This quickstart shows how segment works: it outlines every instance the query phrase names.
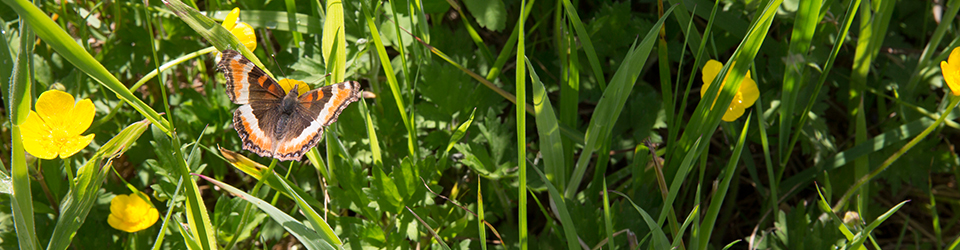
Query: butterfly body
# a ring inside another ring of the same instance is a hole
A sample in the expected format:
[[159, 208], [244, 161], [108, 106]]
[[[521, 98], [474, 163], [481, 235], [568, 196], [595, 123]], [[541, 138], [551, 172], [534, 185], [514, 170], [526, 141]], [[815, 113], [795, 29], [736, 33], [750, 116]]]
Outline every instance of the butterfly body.
[[225, 74], [226, 81], [226, 91], [232, 102], [242, 105], [234, 111], [233, 125], [242, 140], [243, 148], [264, 157], [271, 157], [281, 160], [299, 160], [307, 150], [313, 147], [321, 140], [324, 127], [329, 126], [348, 105], [360, 99], [360, 87], [358, 82], [350, 81], [326, 86], [303, 93], [298, 93], [296, 85], [288, 92], [284, 91], [280, 84], [237, 52], [232, 50], [224, 50], [222, 59], [216, 67]]

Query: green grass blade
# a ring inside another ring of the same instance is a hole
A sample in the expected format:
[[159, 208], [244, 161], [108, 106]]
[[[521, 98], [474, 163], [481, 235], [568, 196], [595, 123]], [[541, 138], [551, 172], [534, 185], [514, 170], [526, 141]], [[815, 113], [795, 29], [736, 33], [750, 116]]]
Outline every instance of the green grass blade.
[[34, 5], [24, 0], [2, 0], [19, 14], [20, 18], [30, 25], [42, 40], [67, 61], [116, 94], [122, 100], [128, 103], [153, 124], [169, 135], [171, 130], [170, 123], [149, 106], [135, 96], [101, 64], [85, 50], [68, 34], [39, 9]]
[[[578, 36], [578, 41], [582, 43], [584, 50], [594, 74], [594, 76], [598, 82], [601, 90], [605, 90], [607, 84], [597, 55], [590, 37], [578, 15], [577, 10], [569, 0], [563, 0], [563, 8], [566, 13]], [[655, 27], [659, 27], [661, 25], [655, 25]], [[666, 12], [663, 16], [667, 16]]]
[[23, 123], [29, 114], [32, 101], [32, 62], [34, 34], [29, 24], [21, 18], [20, 27], [20, 51], [17, 57], [12, 73], [9, 100], [11, 128], [11, 175], [14, 195], [11, 204], [16, 233], [20, 249], [39, 249], [40, 244], [36, 234], [36, 227], [34, 217], [33, 199], [31, 189], [31, 180], [21, 137], [19, 124]]
[[227, 184], [221, 182], [203, 175], [193, 174], [208, 181], [230, 193], [236, 195], [253, 204], [268, 215], [288, 231], [292, 235], [298, 239], [303, 245], [309, 249], [327, 249], [331, 250], [335, 249], [330, 243], [323, 238], [315, 231], [307, 227], [299, 221], [265, 201]]
[[[284, 0], [286, 11], [288, 24], [293, 22], [294, 24], [298, 23], [297, 19], [296, 4], [294, 0]], [[303, 41], [303, 37], [301, 33], [295, 30], [290, 30], [293, 37], [293, 45], [298, 48], [302, 45], [299, 44]], [[342, 8], [340, 13], [342, 14]], [[341, 19], [342, 21], [342, 15]]]
[[[527, 211], [527, 170], [526, 163], [527, 159], [526, 152], [526, 129], [516, 129], [517, 137], [517, 162], [519, 170], [518, 205], [520, 249], [524, 250], [528, 249], [529, 237]], [[517, 97], [515, 104], [516, 128], [526, 128], [525, 122], [526, 116], [525, 108], [526, 100], [526, 80], [527, 76], [525, 71], [526, 67], [520, 66], [516, 68], [516, 88], [515, 93]], [[518, 31], [519, 35], [518, 40], [516, 60], [517, 65], [525, 65], [526, 54], [525, 50], [526, 42], [526, 34], [525, 29], [526, 21], [526, 17], [521, 15], [518, 21]], [[521, 0], [521, 9], [526, 9], [526, 0]]]
[[868, 239], [868, 235], [882, 223], [890, 217], [904, 205], [911, 200], [906, 200], [901, 202], [887, 211], [872, 222], [865, 226], [863, 230], [856, 236], [851, 249], [860, 249], [863, 245], [864, 242]]
[[331, 0], [326, 2], [326, 17], [324, 21], [322, 40], [322, 50], [326, 67], [332, 75], [331, 78], [334, 82], [341, 82], [345, 79], [346, 63], [346, 46], [343, 8], [343, 4], [341, 0]]
[[544, 182], [550, 195], [550, 202], [554, 203], [555, 211], [559, 218], [564, 234], [568, 249], [573, 250], [578, 249], [579, 243], [576, 227], [570, 214], [566, 206], [565, 198], [561, 194], [550, 182], [545, 174], [536, 167], [532, 167]]
[[402, 121], [408, 132], [408, 153], [412, 156], [416, 155], [416, 132], [411, 121], [406, 112], [399, 86], [392, 64], [385, 48], [378, 29], [368, 6], [364, 5], [363, 9], [363, 14], [372, 38], [382, 67], [392, 94], [396, 103]]
[[539, 136], [539, 144], [540, 152], [543, 158], [543, 165], [549, 181], [562, 190], [567, 179], [564, 161], [563, 147], [559, 130], [559, 125], [553, 109], [552, 105], [547, 97], [546, 90], [538, 75], [534, 69], [532, 64], [528, 59], [526, 66], [530, 73], [533, 93], [533, 104], [535, 108], [535, 117], [536, 125]]
[[[834, 47], [824, 66], [814, 90], [805, 108], [801, 113], [797, 128], [806, 123], [807, 115], [815, 104], [819, 93], [827, 78], [828, 74], [832, 68], [841, 46], [834, 46]], [[860, 0], [851, 0], [843, 20], [843, 25], [837, 38], [836, 44], [842, 44], [847, 35], [847, 34], [856, 14], [856, 11], [860, 3]], [[787, 160], [790, 158], [788, 153], [792, 152], [795, 145], [801, 133], [794, 133], [786, 149], [787, 154], [781, 158], [781, 165], [785, 165]]]
[[613, 193], [617, 194], [629, 201], [635, 209], [643, 218], [651, 232], [653, 240], [654, 249], [671, 249], [668, 245], [669, 241], [659, 225], [645, 210], [640, 207], [630, 199], [630, 197], [622, 193], [613, 190]]
[[440, 245], [442, 249], [449, 250], [451, 249], [443, 240], [441, 236], [431, 227], [418, 215], [412, 211], [413, 210], [408, 207], [404, 207], [412, 214], [413, 214], [420, 224], [424, 226], [431, 234], [434, 238]]
[[606, 234], [608, 246], [610, 250], [614, 250], [613, 240], [614, 242], [614, 232], [613, 227], [612, 216], [610, 212], [609, 195], [607, 183], [605, 178], [602, 180], [603, 184], [603, 196], [602, 194], [603, 202], [603, 209], [604, 227]]
[[724, 176], [712, 198], [699, 229], [698, 241], [700, 244], [698, 249], [706, 250], [714, 229], [715, 223], [719, 214], [721, 206], [725, 199], [726, 195], [735, 173], [745, 144], [745, 140], [749, 130], [750, 119], [753, 117], [749, 115], [743, 127], [738, 141], [726, 166], [723, 171]]
[[565, 197], [573, 197], [583, 178], [592, 155], [598, 147], [597, 142], [607, 137], [615, 124], [632, 89], [651, 51], [658, 33], [663, 23], [675, 7], [670, 7], [637, 45], [636, 41], [627, 53], [622, 64], [611, 79], [611, 85], [604, 92], [590, 120], [585, 138], [586, 143], [572, 175], [569, 180], [564, 193]]
[[[803, 86], [806, 67], [804, 63], [817, 27], [819, 11], [822, 3], [821, 1], [800, 1], [799, 4], [791, 36], [788, 53], [789, 57], [785, 64], [784, 74], [782, 88], [782, 101], [780, 105], [780, 130], [782, 135], [788, 135], [793, 125], [793, 121], [796, 104], [796, 100]], [[779, 136], [778, 148], [785, 149], [789, 140], [789, 136]], [[780, 158], [785, 157], [785, 151], [780, 150]]]
[[483, 179], [478, 177], [477, 182], [477, 204], [478, 232], [480, 240], [481, 249], [486, 250], [487, 248], [486, 232], [486, 228], [484, 227], [485, 215], [482, 192], [481, 188]]
[[281, 182], [286, 192], [290, 194], [296, 202], [302, 213], [312, 225], [315, 231], [321, 232], [319, 235], [329, 244], [338, 248], [342, 248], [342, 242], [330, 226], [310, 205], [287, 184], [287, 182]]
[[373, 123], [373, 120], [370, 115], [366, 102], [361, 101], [360, 112], [365, 121], [367, 136], [368, 134], [369, 143], [374, 165], [381, 166], [382, 168], [382, 151], [380, 147], [380, 143], [377, 136], [375, 127]]
[[[61, 204], [61, 214], [57, 219], [57, 223], [46, 249], [51, 250], [61, 250], [69, 247], [78, 230], [87, 218], [88, 213], [99, 197], [98, 193], [112, 166], [110, 159], [118, 156], [131, 147], [134, 143], [150, 125], [146, 120], [129, 125], [101, 147], [94, 156], [78, 169], [75, 189], [70, 189]], [[109, 159], [105, 164], [100, 164], [103, 158]]]

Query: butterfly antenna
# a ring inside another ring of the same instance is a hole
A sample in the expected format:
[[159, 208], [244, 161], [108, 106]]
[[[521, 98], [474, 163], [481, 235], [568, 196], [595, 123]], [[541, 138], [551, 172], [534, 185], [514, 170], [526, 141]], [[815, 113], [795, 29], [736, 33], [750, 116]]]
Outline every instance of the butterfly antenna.
[[274, 61], [278, 68], [278, 69], [284, 77], [285, 78], [287, 78], [286, 74], [283, 72], [282, 68], [278, 62], [274, 54], [271, 54], [271, 57]]

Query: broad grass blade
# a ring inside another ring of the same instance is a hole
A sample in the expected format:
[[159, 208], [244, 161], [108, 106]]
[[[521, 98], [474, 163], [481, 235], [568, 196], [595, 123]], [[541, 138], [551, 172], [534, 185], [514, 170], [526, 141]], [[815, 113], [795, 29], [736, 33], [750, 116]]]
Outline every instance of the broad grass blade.
[[309, 249], [327, 249], [331, 250], [336, 249], [327, 240], [323, 238], [315, 231], [307, 227], [299, 221], [265, 201], [240, 190], [232, 186], [202, 175], [193, 174], [218, 186], [231, 194], [236, 195], [253, 204], [259, 208], [287, 230], [292, 235], [298, 239], [303, 245]]

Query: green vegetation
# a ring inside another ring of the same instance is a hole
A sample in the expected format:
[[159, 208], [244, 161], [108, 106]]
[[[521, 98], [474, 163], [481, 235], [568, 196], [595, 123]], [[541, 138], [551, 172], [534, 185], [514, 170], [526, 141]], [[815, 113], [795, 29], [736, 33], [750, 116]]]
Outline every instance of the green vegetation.
[[[559, 0], [237, 1], [50, 1], [0, 0], [0, 165], [0, 248], [12, 249], [522, 249], [956, 249], [960, 243], [960, 162], [954, 142], [959, 141], [960, 57], [957, 14], [960, 1], [657, 0], [632, 2]], [[365, 97], [348, 106], [301, 161], [279, 161], [247, 151], [233, 126], [235, 108], [216, 66], [220, 50], [235, 49], [274, 78], [304, 81], [313, 89], [344, 81], [360, 81]]]

